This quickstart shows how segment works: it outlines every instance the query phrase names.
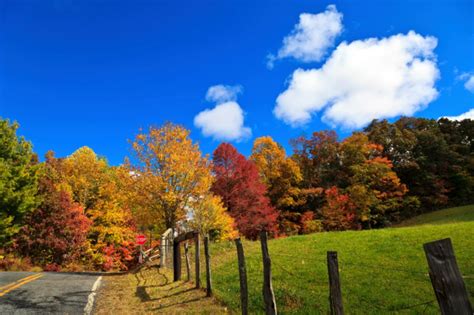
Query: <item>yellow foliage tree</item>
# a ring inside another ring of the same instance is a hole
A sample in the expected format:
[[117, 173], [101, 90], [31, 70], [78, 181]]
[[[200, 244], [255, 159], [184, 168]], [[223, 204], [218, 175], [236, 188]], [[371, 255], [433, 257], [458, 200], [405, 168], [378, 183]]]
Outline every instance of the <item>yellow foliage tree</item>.
[[55, 159], [51, 153], [47, 157], [54, 166], [54, 172], [52, 176], [59, 189], [70, 193], [74, 201], [80, 204], [84, 209], [85, 215], [93, 221], [88, 236], [90, 253], [94, 264], [101, 265], [106, 262], [105, 251], [109, 248], [117, 248], [129, 245], [134, 240], [135, 226], [129, 207], [130, 200], [127, 191], [129, 187], [124, 179], [129, 177], [128, 170], [123, 167], [110, 167], [104, 159], [98, 157], [93, 150], [87, 147], [82, 147], [69, 156], [63, 159]]
[[256, 139], [253, 145], [251, 159], [256, 165], [259, 171], [261, 178], [268, 188], [267, 193], [274, 207], [278, 209], [283, 209], [297, 205], [298, 201], [300, 200], [299, 195], [300, 191], [298, 185], [302, 179], [301, 171], [297, 163], [290, 158], [287, 157], [284, 148], [267, 135]]
[[198, 231], [203, 235], [209, 234], [214, 239], [219, 240], [232, 239], [236, 238], [238, 234], [234, 226], [234, 220], [227, 212], [220, 197], [210, 194], [206, 194], [206, 195], [193, 202], [190, 203], [190, 227]]
[[62, 161], [59, 172], [62, 179], [59, 183], [64, 187], [60, 187], [71, 192], [74, 200], [82, 205], [86, 212], [90, 209], [94, 207], [95, 203], [99, 200], [99, 189], [106, 179], [107, 167], [108, 169], [107, 163], [104, 159], [98, 158], [94, 151], [88, 147], [81, 147]]
[[203, 157], [198, 145], [189, 138], [190, 131], [178, 125], [168, 123], [158, 128], [150, 127], [147, 133], [138, 134], [132, 144], [132, 148], [135, 154], [135, 163], [128, 163], [137, 191], [137, 201], [140, 205], [140, 211], [145, 213], [138, 213], [137, 216], [143, 218], [154, 218], [152, 222], [165, 228], [174, 228], [177, 221], [185, 217], [186, 207], [191, 199], [204, 195], [209, 191], [212, 181], [210, 162], [207, 156]]

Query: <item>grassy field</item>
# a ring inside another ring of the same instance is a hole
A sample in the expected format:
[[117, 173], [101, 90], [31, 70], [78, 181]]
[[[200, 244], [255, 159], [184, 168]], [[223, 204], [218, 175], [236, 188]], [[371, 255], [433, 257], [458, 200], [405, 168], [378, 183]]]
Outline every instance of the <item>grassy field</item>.
[[[422, 216], [405, 223], [413, 226], [364, 231], [330, 232], [272, 240], [268, 243], [272, 261], [273, 285], [280, 314], [326, 314], [328, 309], [328, 282], [326, 260], [326, 251], [331, 250], [338, 251], [344, 306], [348, 314], [377, 314], [384, 313], [407, 314], [435, 314], [439, 313], [427, 271], [427, 264], [422, 247], [423, 243], [448, 237], [452, 239], [459, 267], [464, 277], [471, 299], [474, 295], [474, 206], [447, 209]], [[232, 310], [239, 311], [239, 282], [234, 243], [227, 242], [213, 245], [212, 250], [213, 280], [215, 295]], [[251, 313], [263, 313], [262, 289], [262, 262], [259, 243], [246, 241], [244, 245], [248, 271], [250, 309]]]

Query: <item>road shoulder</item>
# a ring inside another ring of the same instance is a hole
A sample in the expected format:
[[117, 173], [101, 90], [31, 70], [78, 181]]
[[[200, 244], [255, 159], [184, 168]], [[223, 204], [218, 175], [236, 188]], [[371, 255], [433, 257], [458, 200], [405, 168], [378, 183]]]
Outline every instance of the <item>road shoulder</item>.
[[172, 275], [170, 271], [164, 271], [158, 268], [150, 267], [133, 274], [104, 277], [96, 298], [94, 314], [130, 314], [134, 313], [141, 314], [159, 313], [174, 314], [229, 314], [228, 310], [213, 298], [207, 298], [204, 290], [194, 289], [194, 283], [181, 281], [177, 282], [172, 282]]

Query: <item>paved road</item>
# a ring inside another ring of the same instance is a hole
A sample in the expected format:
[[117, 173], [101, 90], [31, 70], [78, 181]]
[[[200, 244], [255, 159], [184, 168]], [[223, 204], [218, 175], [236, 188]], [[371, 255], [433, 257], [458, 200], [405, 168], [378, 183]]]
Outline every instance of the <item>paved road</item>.
[[92, 275], [85, 275], [62, 273], [55, 273], [43, 272], [39, 273], [25, 272], [0, 272], [0, 314], [4, 315], [15, 314], [13, 315], [34, 314], [81, 314], [90, 313], [92, 308], [94, 292], [100, 281], [98, 276]]

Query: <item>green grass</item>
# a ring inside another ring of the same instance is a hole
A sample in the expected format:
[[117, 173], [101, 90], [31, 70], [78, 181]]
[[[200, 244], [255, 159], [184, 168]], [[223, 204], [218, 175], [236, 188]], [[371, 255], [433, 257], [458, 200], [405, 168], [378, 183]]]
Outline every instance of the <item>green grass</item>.
[[421, 215], [405, 221], [398, 226], [410, 226], [426, 224], [431, 224], [435, 225], [451, 223], [465, 222], [474, 221], [474, 205], [465, 206], [457, 207], [436, 211]]
[[[423, 243], [448, 237], [452, 239], [457, 261], [472, 300], [474, 293], [474, 218], [472, 214], [473, 206], [448, 209], [424, 216], [411, 222], [419, 222], [425, 225], [375, 230], [319, 233], [310, 235], [289, 237], [269, 241], [269, 248], [272, 261], [273, 285], [280, 314], [328, 314], [328, 283], [326, 259], [326, 251], [333, 250], [338, 251], [343, 300], [346, 314], [379, 314], [383, 313], [404, 314], [435, 314], [439, 313], [427, 271], [428, 269], [422, 246]], [[235, 245], [229, 242], [214, 245], [211, 249], [213, 285], [216, 297], [235, 311], [239, 311], [239, 280]], [[247, 265], [249, 292], [249, 307], [251, 313], [263, 313], [262, 290], [262, 261], [259, 242], [245, 241], [244, 246]], [[412, 306], [432, 301], [431, 304]]]

